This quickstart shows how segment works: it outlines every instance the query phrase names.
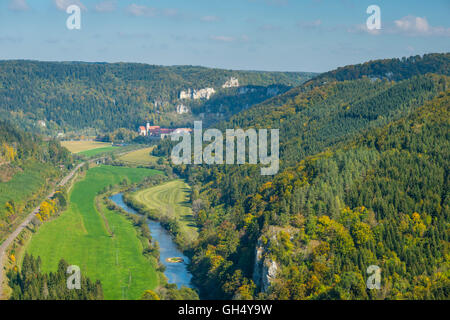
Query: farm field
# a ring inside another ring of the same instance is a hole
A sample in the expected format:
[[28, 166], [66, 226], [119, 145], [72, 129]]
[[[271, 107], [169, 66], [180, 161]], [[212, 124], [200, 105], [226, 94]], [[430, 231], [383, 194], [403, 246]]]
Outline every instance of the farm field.
[[113, 237], [108, 233], [105, 222], [95, 207], [95, 198], [98, 192], [110, 184], [114, 185], [125, 179], [131, 182], [137, 182], [146, 176], [162, 173], [155, 170], [106, 166], [100, 166], [89, 170], [85, 178], [74, 185], [70, 195], [70, 201], [68, 210], [55, 219], [43, 224], [32, 238], [27, 248], [27, 252], [42, 258], [42, 266], [45, 272], [55, 271], [59, 260], [63, 258], [70, 264], [80, 266], [81, 272], [93, 280], [101, 280], [105, 299], [139, 299], [145, 290], [154, 289], [158, 284], [158, 277], [154, 263], [142, 255], [142, 245], [131, 222], [122, 215], [108, 210], [103, 205], [102, 210], [110, 228], [114, 232]]
[[193, 218], [191, 209], [188, 204], [189, 200], [190, 187], [182, 180], [174, 180], [163, 184], [136, 192], [133, 196], [137, 201], [145, 205], [150, 209], [153, 209], [159, 212], [159, 214], [178, 218], [183, 235], [190, 241], [197, 239], [198, 231]]
[[154, 145], [152, 147], [140, 149], [129, 153], [122, 156], [119, 159], [131, 165], [147, 165], [156, 163], [158, 157], [157, 157], [150, 155], [150, 152], [154, 149]]
[[78, 154], [81, 155], [83, 155], [87, 157], [90, 157], [101, 154], [102, 153], [107, 153], [115, 151], [120, 149], [120, 147], [109, 146], [107, 147], [97, 148], [89, 150], [79, 152]]
[[111, 143], [100, 142], [96, 141], [61, 141], [61, 145], [69, 150], [70, 152], [75, 153], [79, 153], [95, 149], [110, 147], [112, 146]]

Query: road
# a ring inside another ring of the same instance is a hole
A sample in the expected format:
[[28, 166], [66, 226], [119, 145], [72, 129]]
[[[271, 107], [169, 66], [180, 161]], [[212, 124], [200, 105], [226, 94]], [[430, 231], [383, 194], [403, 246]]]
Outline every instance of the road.
[[[7, 259], [6, 254], [6, 250], [21, 232], [31, 221], [36, 213], [38, 213], [40, 209], [40, 205], [34, 209], [16, 229], [13, 233], [10, 234], [0, 246], [0, 299], [3, 291], [3, 283], [4, 263]], [[84, 164], [83, 162], [75, 167], [72, 171], [59, 182], [58, 186], [64, 186], [75, 174]], [[55, 193], [54, 189], [46, 198], [51, 198]], [[96, 159], [91, 161], [96, 161]]]

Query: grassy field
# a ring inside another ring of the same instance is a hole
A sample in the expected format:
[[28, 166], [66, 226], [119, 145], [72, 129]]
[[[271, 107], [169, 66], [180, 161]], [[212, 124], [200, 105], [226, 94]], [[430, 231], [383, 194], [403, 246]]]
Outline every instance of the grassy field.
[[[35, 161], [27, 161], [21, 166], [7, 182], [0, 182], [0, 224], [3, 217], [6, 213], [5, 205], [8, 201], [13, 200], [17, 211], [21, 212], [24, 208], [27, 202], [43, 190], [47, 179], [51, 177], [55, 179], [58, 175], [60, 173], [51, 166]], [[0, 238], [2, 238], [2, 234], [0, 230]], [[28, 212], [24, 212], [26, 215]]]
[[99, 279], [102, 283], [105, 299], [138, 299], [145, 290], [154, 289], [158, 284], [158, 276], [155, 270], [155, 265], [142, 255], [142, 245], [131, 222], [121, 215], [102, 207], [104, 214], [109, 226], [114, 233], [113, 238], [108, 234], [104, 221], [95, 207], [95, 197], [98, 191], [111, 184], [116, 184], [125, 178], [132, 182], [136, 182], [147, 176], [161, 173], [155, 170], [106, 166], [100, 166], [89, 170], [85, 178], [74, 185], [70, 195], [70, 202], [68, 210], [54, 220], [43, 224], [32, 238], [28, 246], [27, 251], [35, 256], [41, 256], [44, 271], [51, 271], [56, 270], [58, 262], [62, 257], [70, 264], [78, 265], [84, 274], [94, 280]]
[[95, 141], [62, 141], [61, 144], [63, 147], [67, 148], [70, 152], [75, 153], [79, 153], [91, 150], [102, 148], [111, 147], [111, 143], [107, 143]]
[[99, 148], [83, 151], [78, 153], [79, 155], [83, 155], [87, 157], [91, 157], [102, 153], [107, 153], [115, 151], [120, 149], [120, 147], [116, 147], [110, 146], [109, 147], [105, 147]]
[[189, 199], [190, 187], [182, 180], [174, 180], [163, 184], [136, 192], [133, 196], [136, 200], [147, 206], [150, 209], [156, 210], [162, 215], [166, 215], [172, 217], [177, 217], [179, 220], [182, 233], [189, 241], [195, 240], [199, 234], [193, 218], [191, 209], [189, 205]]
[[151, 147], [137, 150], [129, 153], [120, 157], [119, 160], [121, 160], [131, 165], [147, 165], [156, 163], [158, 157], [157, 157], [150, 155], [150, 153], [154, 148], [154, 146]]

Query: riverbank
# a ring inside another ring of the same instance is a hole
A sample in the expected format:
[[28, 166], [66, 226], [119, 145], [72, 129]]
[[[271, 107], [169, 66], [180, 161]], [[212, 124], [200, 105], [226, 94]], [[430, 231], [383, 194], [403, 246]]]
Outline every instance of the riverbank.
[[198, 229], [189, 204], [191, 191], [189, 185], [180, 179], [166, 181], [160, 184], [141, 189], [124, 195], [124, 202], [130, 207], [153, 220], [159, 221], [164, 228], [172, 235], [177, 245], [184, 251], [189, 251], [196, 240], [198, 236]]
[[[167, 230], [158, 222], [147, 219], [147, 224], [149, 228], [152, 239], [152, 242], [157, 241], [159, 250], [159, 262], [164, 265], [165, 268], [164, 273], [168, 280], [168, 284], [175, 284], [180, 288], [184, 286], [190, 288], [194, 288], [192, 281], [192, 275], [188, 269], [189, 259], [178, 247]], [[117, 193], [109, 198], [118, 206], [127, 212], [133, 214], [139, 214], [137, 211], [127, 205], [124, 201], [122, 193]], [[171, 262], [170, 259], [175, 257], [181, 258], [182, 262], [176, 263]]]

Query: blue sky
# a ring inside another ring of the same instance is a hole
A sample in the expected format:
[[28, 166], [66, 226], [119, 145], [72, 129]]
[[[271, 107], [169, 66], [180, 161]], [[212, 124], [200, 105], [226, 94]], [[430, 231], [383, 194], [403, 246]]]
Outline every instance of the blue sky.
[[[164, 65], [199, 65], [232, 69], [287, 71], [311, 71], [322, 72], [341, 66], [358, 63], [373, 59], [399, 57], [435, 52], [450, 52], [450, 0], [425, 1], [421, 0], [238, 0], [10, 0], [0, 0], [0, 59], [27, 59], [51, 61], [78, 61], [139, 62]], [[366, 12], [367, 7], [374, 4], [381, 8], [382, 29], [375, 32], [367, 30], [366, 21], [369, 16]], [[81, 30], [68, 30], [65, 25], [69, 15], [64, 11], [71, 3], [81, 7]]]

